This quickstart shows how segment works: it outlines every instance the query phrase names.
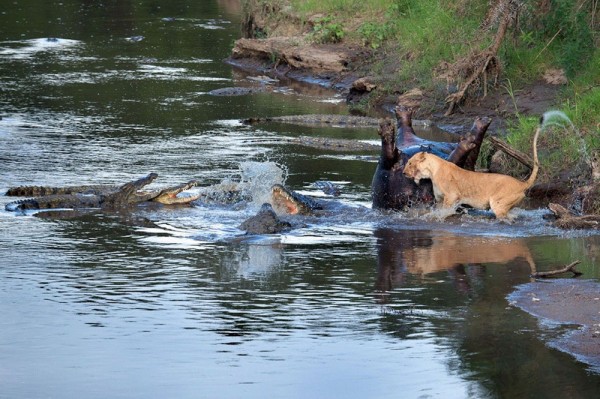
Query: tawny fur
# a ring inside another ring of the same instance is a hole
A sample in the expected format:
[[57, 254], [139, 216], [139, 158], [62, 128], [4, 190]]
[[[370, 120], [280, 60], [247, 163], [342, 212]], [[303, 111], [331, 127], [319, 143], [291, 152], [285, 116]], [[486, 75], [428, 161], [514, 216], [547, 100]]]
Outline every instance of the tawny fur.
[[530, 177], [525, 181], [521, 181], [510, 176], [493, 173], [484, 173], [465, 170], [432, 154], [424, 152], [417, 153], [408, 161], [403, 172], [407, 177], [411, 178], [418, 184], [421, 179], [431, 179], [433, 186], [434, 195], [439, 206], [444, 209], [450, 209], [462, 204], [481, 209], [491, 209], [498, 219], [506, 219], [509, 211], [523, 200], [525, 196], [525, 191], [533, 185], [537, 176], [539, 165], [537, 151], [537, 144], [540, 128], [538, 128], [533, 139], [533, 147], [534, 165]]

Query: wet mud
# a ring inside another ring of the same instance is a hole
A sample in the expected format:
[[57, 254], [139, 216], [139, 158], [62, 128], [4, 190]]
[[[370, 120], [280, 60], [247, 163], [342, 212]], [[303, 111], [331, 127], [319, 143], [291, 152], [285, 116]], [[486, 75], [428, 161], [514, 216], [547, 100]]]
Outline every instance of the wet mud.
[[557, 333], [544, 338], [550, 346], [570, 354], [580, 361], [589, 365], [591, 369], [597, 372], [600, 371], [600, 283], [592, 280], [566, 279], [556, 279], [558, 280], [537, 281], [521, 285], [508, 297], [510, 304], [523, 310], [539, 319], [545, 325], [549, 327], [548, 331]]

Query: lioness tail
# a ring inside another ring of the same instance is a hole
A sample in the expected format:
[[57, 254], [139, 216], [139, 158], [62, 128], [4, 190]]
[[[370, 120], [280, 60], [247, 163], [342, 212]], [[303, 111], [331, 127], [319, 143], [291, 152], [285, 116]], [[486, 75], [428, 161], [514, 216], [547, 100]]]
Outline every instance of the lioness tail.
[[535, 133], [533, 141], [533, 151], [534, 163], [530, 177], [526, 180], [526, 182], [528, 186], [528, 188], [532, 186], [534, 183], [536, 179], [538, 173], [539, 167], [539, 163], [537, 149], [537, 141], [541, 130], [541, 126], [538, 126]]

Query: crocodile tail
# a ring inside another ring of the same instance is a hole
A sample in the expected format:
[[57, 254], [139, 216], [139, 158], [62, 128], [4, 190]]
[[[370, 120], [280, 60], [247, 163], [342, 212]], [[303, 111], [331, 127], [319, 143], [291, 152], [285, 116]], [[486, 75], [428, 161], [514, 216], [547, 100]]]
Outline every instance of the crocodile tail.
[[5, 210], [8, 211], [15, 212], [22, 211], [28, 209], [40, 209], [40, 204], [36, 199], [30, 198], [32, 199], [25, 199], [11, 202], [5, 205]]

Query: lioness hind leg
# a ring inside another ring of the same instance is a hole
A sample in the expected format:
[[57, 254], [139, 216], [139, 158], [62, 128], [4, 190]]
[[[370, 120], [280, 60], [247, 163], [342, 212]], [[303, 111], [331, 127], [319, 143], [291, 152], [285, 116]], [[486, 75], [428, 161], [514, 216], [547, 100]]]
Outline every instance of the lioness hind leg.
[[491, 200], [490, 203], [490, 207], [491, 211], [495, 214], [496, 219], [502, 220], [506, 220], [510, 208], [508, 207], [503, 203], [499, 201], [495, 200]]
[[490, 200], [490, 208], [495, 215], [497, 219], [505, 220], [510, 222], [515, 218], [509, 215], [509, 213], [513, 208], [516, 205], [524, 198], [524, 195], [519, 195], [507, 200], [506, 199], [500, 200]]

